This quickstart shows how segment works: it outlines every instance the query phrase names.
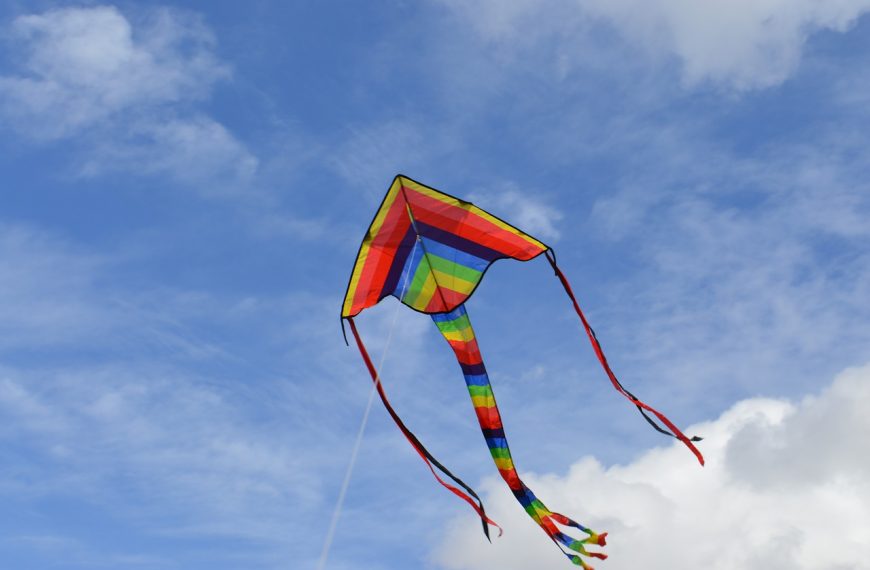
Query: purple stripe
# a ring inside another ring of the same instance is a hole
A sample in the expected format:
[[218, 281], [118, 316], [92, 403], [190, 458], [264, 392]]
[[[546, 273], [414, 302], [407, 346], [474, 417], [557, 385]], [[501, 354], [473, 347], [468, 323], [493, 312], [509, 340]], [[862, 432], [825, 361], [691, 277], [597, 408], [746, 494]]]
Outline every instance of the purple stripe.
[[421, 236], [437, 241], [447, 246], [452, 247], [466, 253], [489, 262], [506, 256], [502, 253], [466, 239], [454, 234], [416, 220], [415, 222], [418, 230]]
[[407, 259], [413, 248], [416, 237], [414, 230], [413, 225], [409, 225], [408, 230], [397, 247], [394, 258], [378, 299], [381, 299], [395, 291], [400, 277]]
[[485, 375], [486, 371], [483, 363], [475, 364], [465, 364], [460, 362], [461, 367], [464, 375], [468, 376], [469, 375], [474, 376]]
[[485, 438], [489, 439], [498, 438], [504, 439], [505, 437], [503, 428], [482, 428], [482, 432]]

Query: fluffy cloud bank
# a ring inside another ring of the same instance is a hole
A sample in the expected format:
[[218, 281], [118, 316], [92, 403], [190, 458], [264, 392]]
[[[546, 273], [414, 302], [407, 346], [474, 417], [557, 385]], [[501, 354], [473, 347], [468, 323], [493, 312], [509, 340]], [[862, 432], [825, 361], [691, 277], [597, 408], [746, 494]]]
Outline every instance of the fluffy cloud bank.
[[[706, 435], [702, 447], [708, 461], [706, 469], [693, 465], [691, 456], [679, 445], [651, 450], [630, 464], [605, 468], [593, 458], [583, 458], [565, 475], [528, 475], [527, 480], [546, 504], [610, 534], [609, 560], [597, 564], [601, 570], [692, 568], [759, 570], [783, 569], [806, 570], [867, 568], [867, 546], [870, 542], [870, 459], [866, 453], [870, 435], [870, 365], [844, 371], [822, 392], [796, 403], [760, 398], [741, 401], [714, 421], [689, 428], [688, 432]], [[508, 570], [566, 564], [563, 558], [521, 510], [500, 481], [491, 480], [484, 486], [488, 509], [496, 520], [505, 524], [506, 536], [489, 547], [481, 540], [479, 528], [470, 517], [455, 520], [435, 554], [441, 566], [454, 570], [501, 568]]]

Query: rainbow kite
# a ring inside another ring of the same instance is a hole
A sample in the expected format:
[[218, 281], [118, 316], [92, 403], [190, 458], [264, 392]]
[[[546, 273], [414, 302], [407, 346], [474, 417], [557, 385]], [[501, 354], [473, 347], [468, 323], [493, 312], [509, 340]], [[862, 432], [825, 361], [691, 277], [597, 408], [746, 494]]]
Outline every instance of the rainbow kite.
[[[489, 524], [501, 528], [487, 516], [482, 502], [474, 490], [437, 461], [406, 426], [389, 403], [376, 370], [361, 339], [353, 317], [391, 295], [414, 310], [429, 314], [455, 354], [461, 368], [487, 446], [499, 472], [525, 510], [572, 562], [586, 569], [591, 568], [580, 555], [604, 559], [607, 555], [585, 548], [590, 545], [604, 546], [607, 532], [599, 534], [563, 515], [549, 510], [522, 481], [513, 462], [494, 395], [464, 303], [475, 290], [487, 269], [496, 260], [506, 258], [527, 261], [544, 254], [567, 293], [601, 364], [616, 390], [631, 401], [655, 430], [680, 440], [704, 463], [703, 457], [693, 443], [701, 438], [687, 438], [670, 420], [625, 389], [612, 371], [593, 330], [582, 312], [567, 280], [557, 265], [553, 250], [538, 240], [470, 203], [423, 185], [403, 175], [394, 179], [363, 240], [351, 276], [341, 314], [342, 322], [347, 321], [383, 404], [396, 424], [441, 484], [471, 505], [480, 517], [485, 535], [489, 539]], [[557, 525], [574, 527], [586, 534], [577, 540], [564, 533]], [[647, 412], [664, 424], [659, 425]]]

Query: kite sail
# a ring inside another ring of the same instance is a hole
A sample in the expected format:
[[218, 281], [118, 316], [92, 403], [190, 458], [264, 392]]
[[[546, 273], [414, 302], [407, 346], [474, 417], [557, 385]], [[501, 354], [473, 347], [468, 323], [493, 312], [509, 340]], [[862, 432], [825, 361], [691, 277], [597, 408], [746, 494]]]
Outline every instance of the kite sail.
[[[485, 535], [489, 540], [489, 525], [501, 528], [488, 517], [479, 496], [466, 484], [435, 459], [399, 417], [387, 399], [380, 377], [365, 348], [353, 317], [390, 295], [417, 312], [429, 314], [455, 354], [462, 371], [483, 436], [499, 472], [523, 508], [572, 562], [586, 569], [592, 569], [582, 557], [607, 558], [604, 553], [586, 550], [589, 545], [605, 546], [606, 533], [599, 534], [563, 515], [549, 510], [522, 481], [514, 464], [493, 392], [465, 306], [488, 268], [494, 261], [506, 258], [527, 261], [544, 254], [571, 301], [598, 359], [615, 389], [634, 404], [646, 420], [659, 432], [677, 438], [689, 448], [703, 466], [703, 457], [693, 443], [701, 438], [688, 438], [665, 416], [637, 398], [623, 386], [612, 371], [594, 331], [583, 313], [566, 278], [557, 265], [553, 250], [540, 241], [472, 204], [431, 188], [399, 174], [393, 181], [363, 240], [353, 269], [341, 312], [342, 322], [347, 321], [382, 402], [391, 417], [440, 483], [471, 506], [480, 517]], [[586, 535], [579, 539], [569, 536], [557, 526], [577, 528]]]

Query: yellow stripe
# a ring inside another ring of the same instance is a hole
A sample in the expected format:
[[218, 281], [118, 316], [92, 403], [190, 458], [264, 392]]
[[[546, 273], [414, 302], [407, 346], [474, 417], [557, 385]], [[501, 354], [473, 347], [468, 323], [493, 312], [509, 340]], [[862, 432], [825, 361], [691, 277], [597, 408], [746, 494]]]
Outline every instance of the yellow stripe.
[[364, 241], [357, 259], [355, 263], [350, 283], [346, 295], [342, 316], [348, 316], [352, 309], [353, 302], [364, 265], [370, 250], [369, 242], [371, 240], [367, 237]]
[[470, 294], [474, 289], [477, 283], [470, 282], [453, 275], [449, 274], [433, 269], [432, 272], [436, 280], [440, 286], [448, 288], [456, 292], [466, 295]]
[[494, 461], [498, 469], [502, 469], [506, 470], [513, 469], [514, 466], [512, 460], [509, 458], [494, 458]]
[[461, 331], [442, 331], [442, 335], [449, 341], [458, 341], [467, 342], [472, 340], [475, 338], [473, 333], [468, 328]]
[[[415, 300], [413, 306], [416, 310], [424, 311], [428, 305], [436, 291], [437, 285], [430, 270], [427, 275], [420, 293]], [[428, 268], [428, 263], [424, 260], [421, 261], [421, 269], [424, 262]]]
[[397, 177], [393, 182], [383, 203], [368, 231], [367, 235], [363, 242], [358, 256], [353, 269], [351, 278], [344, 302], [342, 316], [348, 316], [353, 306], [353, 301], [370, 248], [370, 244], [374, 236], [378, 234], [385, 220], [387, 213], [400, 192], [402, 184], [400, 180], [401, 177]]
[[474, 408], [493, 408], [495, 405], [495, 401], [494, 396], [490, 395], [488, 396], [472, 396], [471, 398]]

